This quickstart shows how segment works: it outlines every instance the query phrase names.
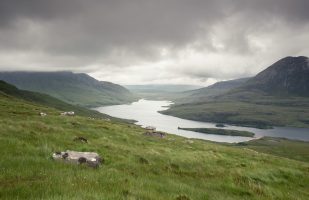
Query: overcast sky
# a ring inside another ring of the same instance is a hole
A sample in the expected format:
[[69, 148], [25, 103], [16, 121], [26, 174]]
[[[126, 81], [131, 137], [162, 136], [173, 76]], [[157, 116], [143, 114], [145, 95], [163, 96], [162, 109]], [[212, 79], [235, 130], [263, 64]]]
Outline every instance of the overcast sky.
[[216, 81], [252, 76], [279, 59], [288, 56], [309, 55], [309, 0], [0, 0], [0, 71], [7, 71], [22, 70], [49, 71], [70, 70], [76, 72], [85, 72], [98, 79], [123, 84], [164, 83], [174, 83], [207, 85]]

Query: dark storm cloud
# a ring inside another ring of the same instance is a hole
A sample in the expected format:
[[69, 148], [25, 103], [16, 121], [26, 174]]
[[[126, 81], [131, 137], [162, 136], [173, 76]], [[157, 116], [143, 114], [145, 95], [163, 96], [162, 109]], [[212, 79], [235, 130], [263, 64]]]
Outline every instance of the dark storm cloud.
[[69, 1], [55, 0], [50, 1], [48, 0], [2, 0], [0, 3], [0, 23], [2, 26], [7, 25], [11, 23], [19, 18], [24, 18], [24, 17], [28, 18], [44, 20], [52, 20], [50, 19], [65, 17], [77, 12], [77, 13], [81, 11], [83, 6], [80, 0]]
[[[226, 79], [253, 73], [257, 71], [248, 68], [260, 69], [262, 65], [271, 63], [276, 58], [288, 54], [309, 53], [306, 44], [300, 44], [308, 40], [301, 35], [290, 43], [286, 42], [287, 38], [299, 33], [308, 33], [309, 14], [308, 10], [309, 0], [171, 0], [74, 0], [0, 0], [0, 69], [56, 70], [62, 69], [89, 72], [96, 72], [105, 76], [113, 77], [113, 70], [117, 78], [119, 72], [115, 69], [119, 67], [127, 70], [127, 76], [131, 73], [162, 70], [157, 80], [170, 78], [169, 74], [177, 72], [179, 77], [200, 79], [203, 74], [213, 78]], [[269, 48], [271, 44], [272, 40], [281, 43], [275, 48]], [[195, 57], [190, 54], [205, 54], [205, 59]], [[230, 66], [225, 66], [221, 61], [223, 57]], [[275, 50], [275, 54], [266, 52]], [[102, 73], [109, 69], [109, 74]], [[194, 53], [188, 54], [188, 49]], [[269, 55], [262, 59], [259, 57]], [[13, 57], [18, 58], [12, 62]]]
[[[177, 46], [185, 43], [191, 40], [198, 28], [199, 23], [207, 22], [210, 17], [216, 15], [220, 15], [220, 9], [213, 8], [216, 4], [211, 4], [205, 7], [201, 5], [203, 1], [192, 3], [188, 1], [155, 1], [106, 1], [46, 1], [32, 1], [22, 4], [12, 1], [1, 6], [2, 20], [2, 24], [7, 25], [11, 28], [15, 28], [16, 33], [18, 34], [20, 26], [15, 27], [19, 20], [27, 20], [34, 22], [33, 26], [38, 26], [44, 34], [41, 47], [45, 48], [48, 51], [54, 51], [60, 53], [93, 53], [113, 47], [126, 49], [127, 47], [132, 51], [144, 52], [151, 51], [158, 45], [166, 45]], [[37, 39], [29, 37], [30, 41]]]

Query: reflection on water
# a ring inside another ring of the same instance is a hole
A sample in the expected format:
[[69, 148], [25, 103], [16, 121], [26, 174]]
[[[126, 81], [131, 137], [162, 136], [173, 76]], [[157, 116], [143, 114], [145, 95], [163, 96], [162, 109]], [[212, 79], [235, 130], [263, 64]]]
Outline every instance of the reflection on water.
[[[178, 127], [195, 128], [217, 128], [215, 123], [200, 122], [196, 121], [181, 119], [176, 117], [165, 115], [158, 113], [158, 111], [168, 109], [168, 106], [173, 102], [165, 101], [157, 101], [143, 100], [143, 99], [138, 101], [131, 104], [124, 105], [120, 105], [108, 106], [96, 108], [98, 111], [109, 115], [115, 117], [127, 119], [133, 119], [137, 121], [136, 125], [140, 125], [144, 127], [149, 125], [154, 126], [160, 131], [178, 135], [189, 138], [195, 138], [208, 140], [220, 142], [230, 142], [228, 143], [247, 141], [253, 139], [248, 137], [230, 136], [214, 135], [210, 134], [206, 134], [183, 130], [179, 130]], [[307, 141], [309, 141], [309, 129], [295, 128], [280, 127], [276, 127], [273, 129], [264, 130], [260, 129], [244, 127], [232, 126], [228, 126], [223, 129], [243, 130], [248, 131], [255, 133], [255, 139], [263, 136], [282, 137]]]

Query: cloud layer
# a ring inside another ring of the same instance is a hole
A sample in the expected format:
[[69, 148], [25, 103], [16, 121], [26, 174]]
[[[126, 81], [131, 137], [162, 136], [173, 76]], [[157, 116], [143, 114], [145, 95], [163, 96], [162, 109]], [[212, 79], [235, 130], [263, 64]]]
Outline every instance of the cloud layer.
[[25, 70], [48, 71], [71, 70], [77, 72], [86, 72], [100, 79], [125, 84], [154, 83], [209, 84], [218, 80], [223, 80], [253, 75], [279, 59], [286, 56], [309, 55], [309, 0], [303, 0], [155, 0], [107, 0], [103, 1], [95, 0], [30, 0], [26, 1], [12, 0], [0, 0], [0, 70]]

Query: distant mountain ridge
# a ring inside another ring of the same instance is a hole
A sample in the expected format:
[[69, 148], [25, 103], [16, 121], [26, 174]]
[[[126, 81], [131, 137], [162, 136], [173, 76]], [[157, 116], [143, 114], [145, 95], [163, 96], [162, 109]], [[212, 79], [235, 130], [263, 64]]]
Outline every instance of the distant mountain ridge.
[[221, 95], [231, 90], [239, 87], [249, 80], [249, 78], [239, 78], [241, 79], [237, 79], [225, 81], [221, 81], [207, 87], [205, 87], [193, 90], [185, 91], [179, 94], [174, 100], [178, 103], [200, 102], [204, 101], [209, 98], [215, 97], [219, 95]]
[[232, 89], [240, 86], [249, 80], [251, 78], [248, 77], [244, 78], [234, 79], [226, 81], [221, 81], [209, 86], [209, 87], [206, 88], [211, 89]]
[[94, 106], [118, 104], [126, 103], [134, 101], [136, 99], [130, 91], [119, 85], [108, 82], [99, 81], [88, 75], [83, 73], [61, 72], [0, 72], [0, 79], [16, 86], [20, 89], [44, 93], [69, 103], [89, 107]]
[[159, 93], [172, 92], [176, 93], [177, 92], [182, 92], [190, 90], [194, 90], [202, 87], [203, 86], [193, 85], [175, 84], [147, 84], [143, 85], [125, 85], [126, 88], [134, 92], [151, 93]]
[[236, 79], [225, 81], [223, 81], [217, 82], [207, 87], [202, 88], [194, 90], [188, 91], [185, 92], [190, 93], [193, 95], [203, 95], [212, 96], [223, 93], [230, 90], [241, 86], [249, 80], [251, 78], [239, 78], [241, 79]]

